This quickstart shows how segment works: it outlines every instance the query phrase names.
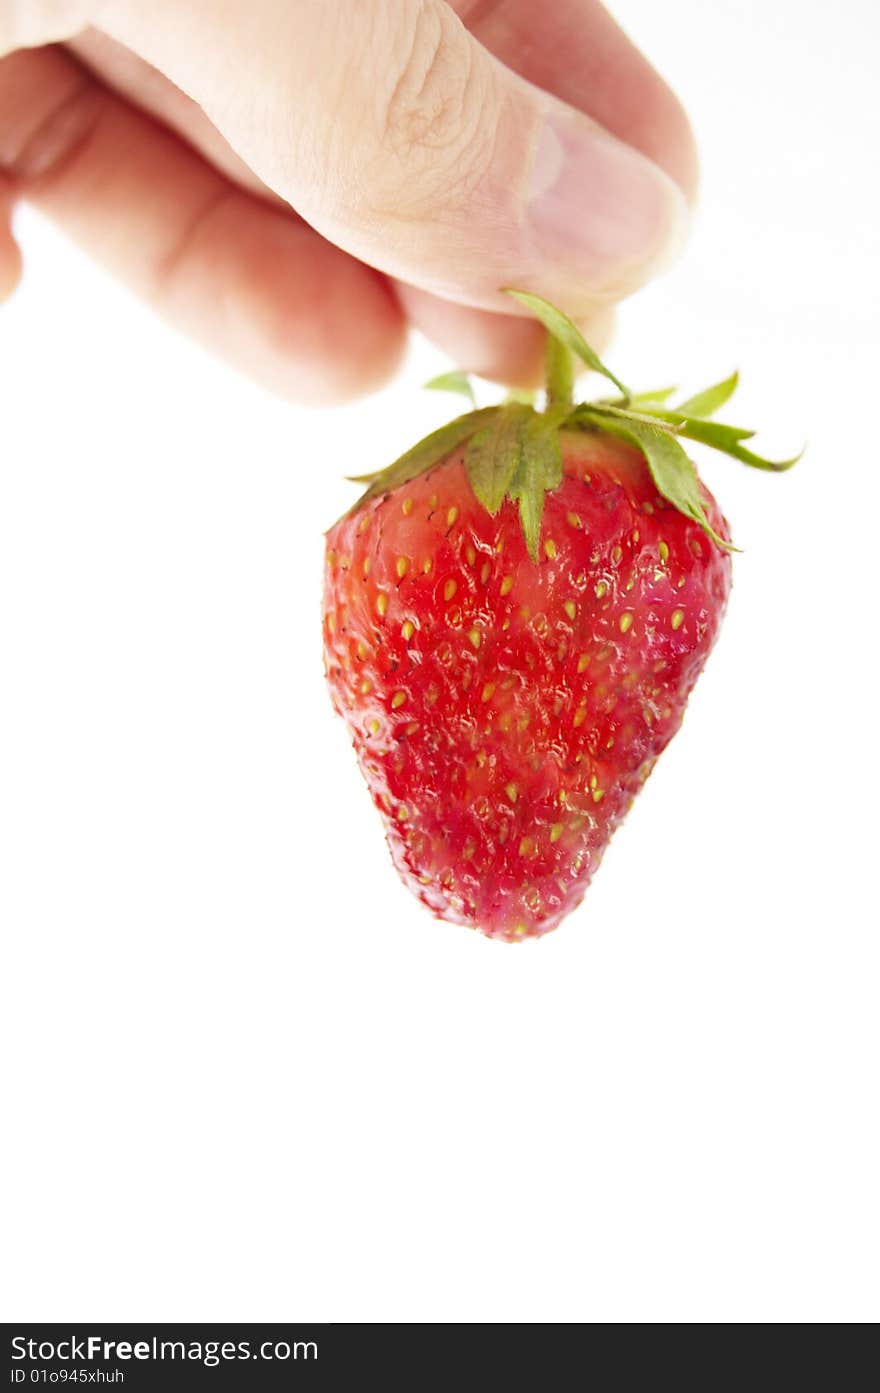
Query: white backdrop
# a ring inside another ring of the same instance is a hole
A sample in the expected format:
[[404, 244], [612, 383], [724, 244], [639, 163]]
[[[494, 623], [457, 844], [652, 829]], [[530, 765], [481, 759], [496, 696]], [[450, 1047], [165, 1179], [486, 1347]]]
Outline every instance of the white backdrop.
[[880, 358], [876, 173], [878, 9], [867, 0], [796, 3], [620, 0], [613, 9], [684, 97], [704, 158], [701, 216], [684, 262], [625, 308], [610, 358], [634, 384], [699, 387], [740, 365], [745, 378], [732, 418], [761, 426], [768, 453], [811, 442], [802, 465], [777, 479], [717, 458], [704, 466], [742, 545], [726, 627], [684, 724], [610, 851], [582, 909], [549, 939], [513, 949], [431, 920], [398, 884], [352, 754], [323, 689], [318, 615], [323, 531], [352, 496], [341, 476], [381, 464], [444, 417], [449, 404], [417, 389], [444, 361], [417, 344], [402, 378], [377, 399], [316, 414], [273, 401], [168, 332], [32, 215], [19, 218], [27, 282], [0, 317], [4, 439], [0, 476], [0, 890], [4, 1088], [2, 1315], [7, 1319], [876, 1320], [878, 1034], [876, 508], [880, 502], [874, 410]]

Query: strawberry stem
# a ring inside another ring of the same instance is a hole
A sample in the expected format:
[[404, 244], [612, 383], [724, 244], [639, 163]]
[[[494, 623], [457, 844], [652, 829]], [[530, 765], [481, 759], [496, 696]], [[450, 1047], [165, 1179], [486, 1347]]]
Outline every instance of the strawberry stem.
[[[574, 322], [548, 302], [529, 292], [509, 289], [505, 292], [531, 312], [547, 331], [545, 360], [546, 406], [543, 414], [533, 410], [531, 396], [513, 392], [502, 405], [474, 409], [431, 433], [384, 470], [354, 480], [369, 486], [350, 512], [429, 471], [462, 447], [468, 479], [476, 497], [493, 517], [507, 497], [518, 504], [529, 555], [537, 561], [544, 496], [558, 487], [563, 475], [559, 433], [562, 428], [599, 431], [622, 438], [641, 451], [658, 492], [684, 516], [697, 522], [722, 549], [737, 549], [710, 526], [697, 473], [680, 440], [695, 440], [757, 469], [777, 471], [787, 470], [800, 456], [780, 461], [765, 460], [742, 445], [754, 432], [709, 419], [731, 396], [738, 382], [736, 373], [675, 407], [668, 406], [672, 389], [633, 395], [598, 357]], [[575, 360], [612, 382], [621, 396], [573, 404]], [[467, 376], [452, 371], [432, 380], [427, 386], [462, 392], [473, 400]]]
[[546, 393], [548, 407], [556, 405], [568, 406], [573, 405], [574, 372], [572, 355], [567, 347], [552, 333], [548, 331], [545, 359]]

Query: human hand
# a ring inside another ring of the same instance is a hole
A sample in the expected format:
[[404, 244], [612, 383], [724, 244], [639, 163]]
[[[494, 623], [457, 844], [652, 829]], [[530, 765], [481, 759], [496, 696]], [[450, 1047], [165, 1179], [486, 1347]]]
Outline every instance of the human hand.
[[514, 318], [499, 288], [511, 284], [539, 292], [575, 315], [601, 343], [614, 305], [669, 261], [680, 242], [697, 176], [690, 130], [677, 99], [595, 0], [331, 0], [0, 0], [0, 295], [14, 288], [20, 267], [8, 213], [18, 197], [33, 203], [168, 319], [274, 390], [295, 400], [328, 403], [378, 387], [398, 365], [408, 322], [423, 330], [464, 368], [520, 385], [534, 378], [542, 336], [533, 321]]

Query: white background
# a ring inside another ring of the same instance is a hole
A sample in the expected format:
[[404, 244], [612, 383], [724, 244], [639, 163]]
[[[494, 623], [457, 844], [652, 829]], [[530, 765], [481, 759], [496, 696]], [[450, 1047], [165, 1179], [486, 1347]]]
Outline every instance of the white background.
[[352, 496], [340, 476], [382, 464], [450, 409], [416, 385], [445, 364], [422, 344], [395, 386], [367, 403], [317, 415], [275, 402], [170, 334], [31, 215], [18, 223], [28, 262], [26, 284], [0, 318], [4, 443], [0, 474], [0, 890], [5, 1117], [2, 1315], [6, 1318], [690, 1321], [858, 1321], [878, 1318], [877, 524], [878, 486], [878, 9], [867, 0], [839, 4], [622, 0], [615, 11], [683, 96], [698, 130], [704, 169], [701, 219], [684, 262], [625, 309], [611, 359], [636, 384], [699, 387], [740, 365], [745, 379], [732, 419], [763, 425], [768, 452], [811, 443], [799, 469], [776, 479], [712, 458], [704, 466], [742, 545], [726, 629], [678, 737], [616, 840], [581, 910], [549, 939], [513, 949], [431, 920], [398, 884], [345, 735], [323, 691], [318, 620], [323, 531]]

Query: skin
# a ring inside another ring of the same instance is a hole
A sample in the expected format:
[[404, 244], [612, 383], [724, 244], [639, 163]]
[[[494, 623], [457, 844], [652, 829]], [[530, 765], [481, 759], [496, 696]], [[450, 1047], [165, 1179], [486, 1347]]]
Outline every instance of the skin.
[[498, 288], [511, 283], [535, 290], [577, 316], [600, 347], [609, 332], [614, 304], [664, 266], [677, 247], [696, 182], [696, 159], [688, 123], [673, 93], [595, 0], [554, 0], [536, 25], [530, 0], [240, 0], [0, 0], [0, 297], [12, 292], [22, 267], [9, 220], [16, 201], [30, 201], [163, 315], [273, 390], [298, 401], [333, 402], [377, 388], [396, 370], [410, 325], [423, 330], [462, 367], [514, 383], [530, 383], [538, 371], [542, 334], [536, 324], [512, 315]]

